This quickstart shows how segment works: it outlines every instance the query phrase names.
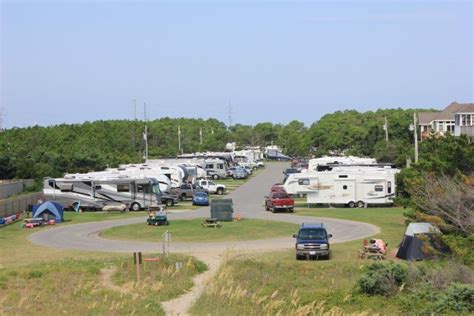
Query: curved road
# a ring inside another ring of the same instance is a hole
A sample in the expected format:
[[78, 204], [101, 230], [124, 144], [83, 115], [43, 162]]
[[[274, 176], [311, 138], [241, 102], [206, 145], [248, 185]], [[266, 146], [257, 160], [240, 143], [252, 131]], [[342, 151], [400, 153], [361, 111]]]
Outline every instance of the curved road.
[[[239, 214], [244, 218], [251, 218], [290, 222], [299, 224], [310, 221], [315, 222], [323, 222], [333, 236], [332, 243], [364, 238], [376, 234], [379, 230], [376, 226], [365, 223], [343, 220], [324, 218], [311, 218], [284, 213], [275, 214], [265, 211], [263, 204], [263, 199], [272, 184], [281, 181], [283, 170], [287, 167], [287, 163], [270, 163], [260, 174], [235, 190], [227, 196], [234, 200], [234, 214]], [[113, 227], [146, 222], [144, 217], [95, 222], [58, 227], [31, 234], [28, 238], [33, 244], [57, 248], [93, 251], [120, 252], [132, 252], [136, 251], [155, 252], [161, 249], [161, 242], [124, 241], [105, 239], [99, 236], [100, 231]], [[248, 241], [201, 243], [186, 243], [172, 242], [170, 246], [170, 252], [196, 253], [209, 251], [220, 252], [230, 249], [238, 250], [268, 250], [287, 249], [294, 246], [294, 239], [289, 237]], [[174, 213], [169, 213], [170, 220], [199, 218], [209, 217], [209, 208], [205, 207], [192, 212]]]

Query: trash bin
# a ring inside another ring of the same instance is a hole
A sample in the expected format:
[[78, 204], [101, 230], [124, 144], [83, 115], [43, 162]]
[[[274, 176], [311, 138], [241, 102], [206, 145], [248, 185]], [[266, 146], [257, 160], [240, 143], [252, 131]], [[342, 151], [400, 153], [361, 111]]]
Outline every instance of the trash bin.
[[211, 200], [211, 205], [210, 209], [211, 213], [211, 218], [215, 218], [219, 221], [232, 221], [233, 219], [233, 203], [232, 199], [215, 199]]

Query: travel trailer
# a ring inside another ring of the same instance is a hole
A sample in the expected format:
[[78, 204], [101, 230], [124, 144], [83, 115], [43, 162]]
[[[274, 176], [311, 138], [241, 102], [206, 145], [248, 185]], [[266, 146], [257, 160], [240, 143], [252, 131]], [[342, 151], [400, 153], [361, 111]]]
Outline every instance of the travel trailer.
[[162, 204], [158, 181], [154, 178], [140, 177], [130, 177], [123, 175], [118, 177], [111, 177], [93, 178], [84, 176], [81, 178], [76, 177], [66, 178], [44, 178], [43, 194], [46, 200], [52, 200], [66, 207], [70, 206], [91, 209], [101, 209], [106, 206], [116, 204], [124, 204], [129, 209], [135, 211], [154, 205]]
[[395, 183], [395, 175], [400, 171], [389, 166], [378, 167], [362, 166], [343, 166], [333, 168], [327, 171], [310, 171], [292, 174], [288, 176], [283, 186], [288, 194], [306, 194], [307, 204], [345, 205], [351, 207], [364, 207], [368, 205], [384, 205], [393, 204], [392, 200], [395, 195], [396, 186]]

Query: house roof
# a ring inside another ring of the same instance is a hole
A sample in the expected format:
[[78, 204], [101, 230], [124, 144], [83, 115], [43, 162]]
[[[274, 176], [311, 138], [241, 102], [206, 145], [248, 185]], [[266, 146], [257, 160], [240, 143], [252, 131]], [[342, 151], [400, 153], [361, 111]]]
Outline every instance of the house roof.
[[419, 125], [430, 125], [431, 123], [436, 117], [439, 113], [440, 112], [421, 112], [419, 113], [418, 114], [418, 119]]
[[462, 106], [455, 112], [458, 113], [474, 113], [474, 103], [468, 103], [466, 104], [461, 104]]
[[474, 112], [474, 103], [470, 103], [460, 104], [456, 102], [453, 102], [446, 107], [443, 111], [439, 112], [422, 112], [418, 113], [418, 117], [419, 125], [430, 125], [434, 121], [438, 120], [449, 121], [454, 121], [455, 113], [462, 113], [469, 112], [467, 113]]

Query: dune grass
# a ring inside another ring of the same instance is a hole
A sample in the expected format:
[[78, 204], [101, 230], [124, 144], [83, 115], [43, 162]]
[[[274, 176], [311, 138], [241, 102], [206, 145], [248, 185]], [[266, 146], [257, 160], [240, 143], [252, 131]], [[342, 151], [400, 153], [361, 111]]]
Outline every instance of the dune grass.
[[[5, 269], [0, 269], [0, 314], [29, 315], [65, 315], [115, 315], [119, 314], [140, 315], [164, 315], [160, 302], [179, 296], [192, 287], [192, 277], [206, 270], [206, 266], [200, 262], [190, 257], [173, 255], [168, 258], [162, 257], [159, 262], [144, 262], [140, 281], [136, 281], [135, 268], [132, 258], [115, 258], [104, 260], [63, 260], [41, 265], [36, 264]], [[175, 262], [183, 262], [181, 269], [176, 269]]]
[[196, 219], [192, 220], [179, 220], [171, 221], [169, 226], [158, 226], [158, 227], [146, 225], [146, 223], [115, 227], [101, 232], [101, 236], [105, 238], [128, 240], [133, 240], [156, 241], [161, 240], [163, 232], [167, 230], [172, 234], [173, 241], [186, 242], [206, 242], [229, 241], [264, 239], [286, 236], [291, 236], [299, 227], [295, 224], [280, 222], [251, 219], [244, 219], [240, 221], [226, 222], [221, 222], [221, 228], [202, 228], [201, 223], [204, 219]]

